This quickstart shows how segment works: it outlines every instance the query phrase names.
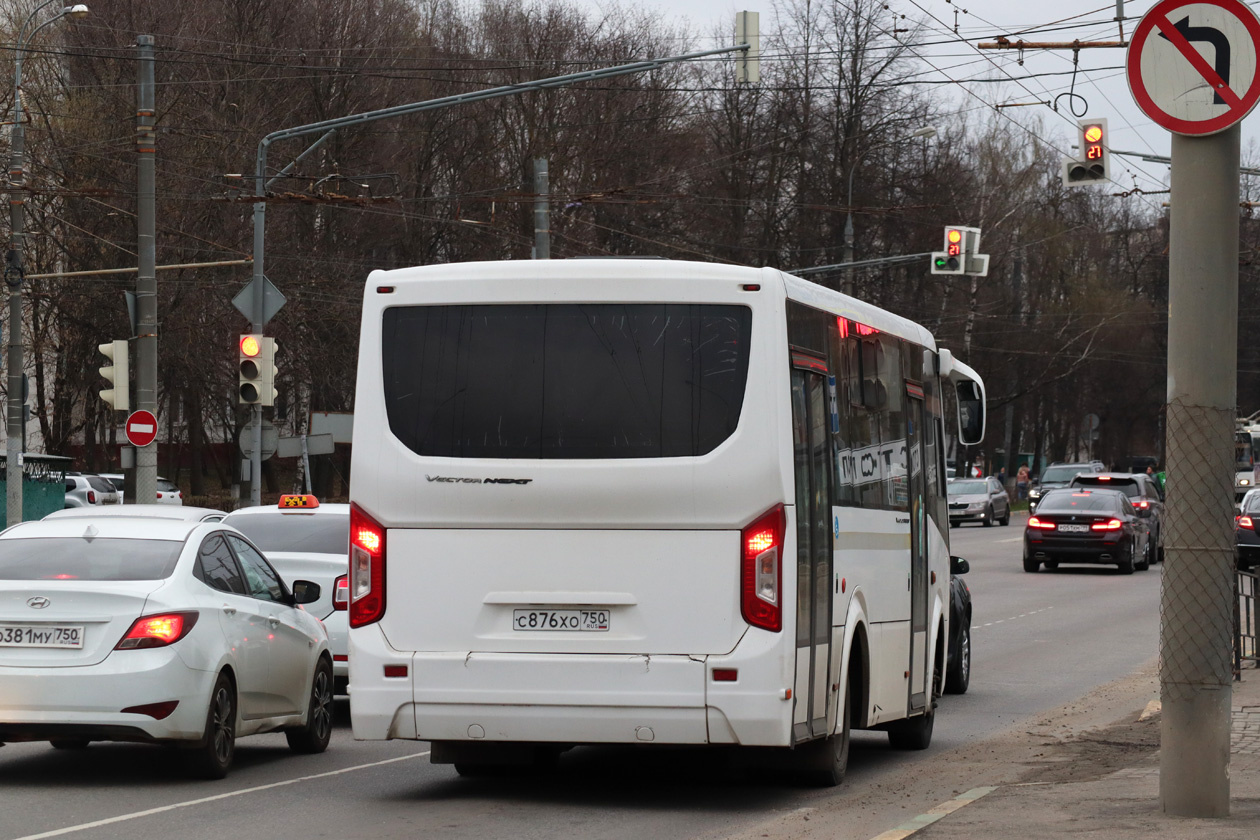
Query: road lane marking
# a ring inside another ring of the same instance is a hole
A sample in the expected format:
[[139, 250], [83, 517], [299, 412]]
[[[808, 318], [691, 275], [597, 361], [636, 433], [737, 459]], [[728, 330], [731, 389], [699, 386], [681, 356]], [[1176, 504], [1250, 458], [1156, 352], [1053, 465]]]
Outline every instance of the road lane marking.
[[161, 813], [234, 797], [278, 788], [306, 781], [314, 780], [427, 756], [431, 750], [409, 755], [340, 769], [200, 798], [81, 824], [16, 838], [14, 840], [40, 840], [136, 819]]
[[1023, 536], [1019, 537], [1005, 539], [994, 541], [1000, 543], [1004, 543], [1019, 542], [1023, 540]]
[[973, 802], [994, 791], [997, 787], [978, 787], [961, 794], [953, 799], [942, 803], [917, 816], [895, 828], [884, 832], [871, 839], [873, 840], [903, 840], [947, 815]]
[[976, 626], [974, 629], [998, 625], [1008, 621], [1013, 621], [1048, 611], [1054, 609], [1053, 605], [1044, 608], [1004, 619], [990, 622]]

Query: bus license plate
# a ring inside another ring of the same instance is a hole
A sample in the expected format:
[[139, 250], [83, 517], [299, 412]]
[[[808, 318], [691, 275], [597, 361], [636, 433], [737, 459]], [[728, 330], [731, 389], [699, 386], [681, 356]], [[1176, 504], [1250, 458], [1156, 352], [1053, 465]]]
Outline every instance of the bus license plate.
[[580, 631], [603, 632], [609, 630], [610, 611], [605, 609], [515, 609], [513, 616], [513, 629], [519, 631]]
[[83, 645], [84, 628], [79, 626], [24, 625], [7, 624], [0, 624], [0, 647], [19, 647], [81, 649]]
[[1089, 525], [1079, 524], [1061, 524], [1057, 527], [1060, 532], [1073, 533], [1088, 533], [1090, 529]]

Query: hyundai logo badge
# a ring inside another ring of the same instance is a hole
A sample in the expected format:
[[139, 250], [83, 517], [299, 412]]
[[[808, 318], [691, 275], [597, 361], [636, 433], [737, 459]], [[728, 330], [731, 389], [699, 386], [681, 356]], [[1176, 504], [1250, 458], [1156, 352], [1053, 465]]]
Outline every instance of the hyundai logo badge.
[[47, 597], [41, 596], [37, 596], [29, 599], [26, 602], [28, 606], [34, 609], [42, 609], [49, 606], [51, 602]]

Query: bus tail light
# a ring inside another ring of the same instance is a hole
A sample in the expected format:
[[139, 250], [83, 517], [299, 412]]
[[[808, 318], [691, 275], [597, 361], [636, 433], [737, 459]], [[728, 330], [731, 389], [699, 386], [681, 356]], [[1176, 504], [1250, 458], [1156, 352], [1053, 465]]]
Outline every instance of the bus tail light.
[[351, 502], [350, 523], [349, 623], [352, 628], [366, 625], [381, 620], [386, 609], [385, 574], [386, 550], [385, 529], [356, 504]]
[[782, 556], [786, 525], [785, 507], [780, 503], [741, 531], [742, 559], [742, 587], [741, 610], [744, 620], [750, 625], [774, 632], [782, 630], [781, 584], [782, 580]]

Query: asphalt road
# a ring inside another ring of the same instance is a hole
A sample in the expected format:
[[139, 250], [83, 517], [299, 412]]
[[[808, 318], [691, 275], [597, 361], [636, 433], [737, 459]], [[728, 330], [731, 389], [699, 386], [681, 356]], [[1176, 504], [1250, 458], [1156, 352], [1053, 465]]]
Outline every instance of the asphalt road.
[[665, 748], [579, 748], [564, 755], [555, 773], [462, 780], [451, 767], [430, 765], [422, 742], [353, 742], [344, 704], [330, 750], [319, 756], [292, 756], [279, 734], [240, 740], [233, 773], [223, 782], [191, 782], [180, 777], [165, 750], [144, 746], [96, 744], [81, 752], [56, 751], [45, 744], [13, 744], [0, 748], [0, 840], [67, 836], [76, 840], [250, 837], [303, 840], [326, 837], [548, 838], [567, 837], [665, 840], [766, 835], [776, 823], [844, 805], [846, 817], [828, 837], [867, 839], [958, 793], [970, 773], [950, 759], [1039, 713], [1066, 704], [1151, 662], [1158, 648], [1159, 566], [1124, 577], [1109, 569], [1070, 567], [1032, 575], [1022, 572], [1020, 552], [1023, 518], [1017, 514], [1009, 527], [952, 529], [953, 552], [970, 560], [969, 583], [974, 599], [972, 680], [969, 694], [942, 698], [931, 749], [918, 754], [892, 751], [883, 733], [855, 733], [849, 777], [839, 790], [806, 789], [774, 772], [753, 768], [727, 752]]

